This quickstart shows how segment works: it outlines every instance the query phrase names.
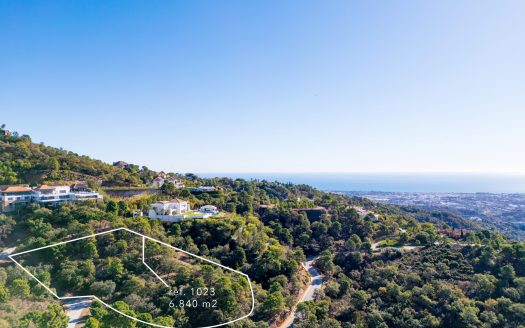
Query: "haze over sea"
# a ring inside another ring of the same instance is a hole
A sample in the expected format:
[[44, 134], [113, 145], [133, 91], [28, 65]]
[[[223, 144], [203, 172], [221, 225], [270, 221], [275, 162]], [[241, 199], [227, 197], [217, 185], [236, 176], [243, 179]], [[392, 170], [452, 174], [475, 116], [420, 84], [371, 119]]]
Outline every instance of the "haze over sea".
[[430, 173], [201, 173], [200, 176], [208, 178], [215, 177], [224, 177], [276, 181], [310, 185], [324, 191], [370, 191], [393, 192], [462, 193], [474, 193], [478, 192], [495, 193], [525, 193], [525, 175], [470, 174]]

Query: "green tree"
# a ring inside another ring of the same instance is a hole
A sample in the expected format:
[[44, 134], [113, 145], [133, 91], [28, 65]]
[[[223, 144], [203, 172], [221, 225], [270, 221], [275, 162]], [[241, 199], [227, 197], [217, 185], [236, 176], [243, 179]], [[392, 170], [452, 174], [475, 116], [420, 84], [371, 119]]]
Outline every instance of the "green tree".
[[84, 327], [87, 328], [100, 328], [100, 324], [99, 320], [93, 317], [90, 317], [86, 322]]
[[501, 278], [504, 285], [507, 286], [511, 283], [512, 283], [515, 278], [516, 277], [514, 268], [509, 264], [502, 267], [501, 266], [500, 272]]
[[0, 185], [7, 184], [13, 184], [17, 182], [18, 180], [17, 173], [13, 171], [13, 169], [6, 163], [4, 163], [0, 161]]
[[69, 319], [60, 305], [54, 303], [48, 305], [47, 311], [32, 311], [26, 314], [21, 320], [24, 327], [52, 328], [67, 328]]
[[59, 171], [60, 169], [60, 164], [58, 160], [55, 158], [53, 157], [49, 159], [47, 164], [47, 168], [55, 172]]
[[118, 258], [112, 257], [108, 259], [107, 264], [107, 272], [108, 276], [114, 278], [118, 280], [122, 279], [122, 278], [124, 274], [124, 266], [122, 262], [123, 261]]
[[371, 252], [372, 250], [372, 245], [370, 241], [366, 241], [361, 244], [361, 249], [367, 251], [367, 252]]
[[9, 294], [8, 290], [4, 286], [0, 284], [0, 303], [5, 303], [9, 298]]
[[284, 311], [286, 304], [285, 305], [285, 300], [281, 292], [276, 292], [267, 296], [263, 302], [262, 307], [261, 306], [262, 311], [268, 319]]
[[332, 255], [329, 251], [324, 251], [321, 255], [315, 262], [315, 264], [319, 269], [322, 273], [329, 274], [333, 272], [335, 266], [334, 265]]
[[[108, 311], [101, 322], [103, 327], [127, 327], [132, 328], [136, 327], [137, 321], [124, 316], [114, 311]], [[135, 312], [129, 308], [127, 304], [121, 301], [116, 301], [112, 306], [117, 310], [121, 312], [134, 318], [136, 317]]]
[[109, 298], [113, 293], [114, 292], [116, 287], [116, 283], [115, 282], [110, 280], [105, 280], [107, 281], [96, 281], [91, 284], [90, 289], [93, 294], [100, 297], [100, 298], [105, 299]]
[[90, 239], [90, 240], [84, 243], [84, 246], [82, 250], [82, 255], [84, 259], [95, 259], [99, 257], [99, 254], [97, 248], [96, 241], [92, 239]]
[[42, 319], [42, 323], [43, 323], [42, 327], [57, 328], [63, 328], [67, 327], [69, 319], [65, 313], [60, 305], [55, 303], [48, 305], [47, 311], [43, 313]]
[[161, 187], [161, 191], [164, 193], [168, 195], [174, 195], [177, 191], [177, 189], [173, 183], [169, 182], [164, 182], [162, 186]]
[[509, 307], [509, 312], [511, 315], [512, 320], [516, 323], [521, 323], [521, 324], [525, 323], [525, 304], [517, 303], [518, 304], [514, 304]]
[[112, 200], [109, 200], [106, 205], [106, 212], [113, 213], [118, 213], [118, 206], [116, 202]]
[[351, 302], [353, 306], [357, 309], [361, 310], [364, 308], [368, 301], [370, 297], [365, 291], [361, 290], [359, 290], [352, 295]]
[[27, 281], [24, 279], [18, 278], [20, 279], [17, 279], [13, 280], [9, 289], [10, 290], [12, 295], [14, 296], [21, 297], [29, 297], [30, 295], [30, 287]]
[[123, 200], [121, 200], [117, 202], [118, 210], [119, 215], [123, 216], [126, 215], [129, 211], [128, 204]]
[[163, 316], [156, 318], [155, 322], [156, 324], [168, 327], [174, 327], [175, 325], [175, 320], [171, 317], [166, 316]]

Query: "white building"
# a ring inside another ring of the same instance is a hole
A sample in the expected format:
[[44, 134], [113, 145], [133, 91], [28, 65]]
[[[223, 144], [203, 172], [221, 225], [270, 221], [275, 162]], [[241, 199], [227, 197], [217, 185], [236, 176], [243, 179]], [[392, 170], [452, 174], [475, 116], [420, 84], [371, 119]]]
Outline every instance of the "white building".
[[0, 211], [8, 211], [12, 210], [17, 207], [29, 204], [32, 200], [33, 190], [27, 186], [15, 185], [7, 185], [3, 186], [0, 186]]
[[90, 191], [86, 189], [72, 192], [70, 186], [54, 186], [42, 185], [33, 189], [26, 186], [18, 185], [12, 185], [10, 186], [0, 186], [0, 211], [9, 211], [13, 209], [17, 206], [26, 205], [32, 202], [43, 204], [57, 204], [68, 201], [87, 200], [96, 200], [103, 199], [101, 195], [95, 192]]
[[150, 185], [154, 187], [159, 188], [164, 184], [165, 180], [165, 179], [159, 176], [157, 177], [156, 177], [151, 181]]
[[204, 213], [208, 213], [215, 214], [219, 213], [218, 208], [216, 206], [210, 205], [205, 205], [199, 208], [199, 212]]
[[181, 179], [174, 177], [169, 177], [165, 179], [165, 182], [169, 182], [173, 184], [177, 189], [182, 188], [185, 186]]
[[190, 206], [186, 201], [178, 199], [174, 199], [170, 201], [160, 201], [152, 204], [149, 211], [148, 216], [151, 218], [158, 218], [163, 220], [172, 221], [176, 221], [184, 216], [184, 214], [190, 211]]
[[41, 203], [56, 203], [73, 200], [72, 197], [69, 186], [53, 186], [43, 185], [33, 189], [33, 197], [34, 201]]
[[183, 219], [197, 219], [208, 218], [219, 213], [217, 207], [210, 205], [206, 205], [200, 208], [198, 212], [191, 211], [190, 206], [185, 200], [176, 199], [169, 201], [160, 201], [152, 204], [147, 215], [151, 218], [158, 219], [169, 222], [177, 222]]
[[169, 182], [173, 184], [177, 189], [182, 188], [184, 187], [184, 183], [178, 178], [174, 177], [167, 177], [157, 176], [151, 181], [150, 185], [157, 188], [161, 188], [164, 183]]

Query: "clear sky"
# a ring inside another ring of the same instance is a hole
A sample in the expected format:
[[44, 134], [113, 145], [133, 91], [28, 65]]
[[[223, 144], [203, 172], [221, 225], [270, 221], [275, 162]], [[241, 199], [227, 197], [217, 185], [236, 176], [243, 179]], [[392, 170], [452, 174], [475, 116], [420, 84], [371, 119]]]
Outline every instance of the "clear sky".
[[267, 1], [82, 1], [6, 1], [0, 1], [0, 123], [32, 136], [34, 140], [108, 161], [123, 160], [156, 169], [190, 172], [478, 172], [525, 173], [525, 1], [460, 1], [454, 0], [418, 1]]

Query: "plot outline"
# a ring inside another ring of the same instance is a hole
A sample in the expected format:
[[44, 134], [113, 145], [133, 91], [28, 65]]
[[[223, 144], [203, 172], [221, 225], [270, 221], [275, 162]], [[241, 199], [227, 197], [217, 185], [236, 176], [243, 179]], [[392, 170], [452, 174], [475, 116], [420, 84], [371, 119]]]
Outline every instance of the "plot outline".
[[142, 263], [165, 285], [169, 288], [171, 287], [163, 280], [157, 274], [150, 266], [145, 263], [144, 252], [145, 243], [146, 239], [159, 243], [186, 254], [200, 259], [204, 261], [241, 275], [245, 277], [249, 283], [252, 302], [251, 309], [249, 313], [241, 317], [228, 322], [215, 325], [200, 327], [195, 328], [211, 328], [223, 326], [242, 320], [252, 315], [255, 307], [255, 300], [252, 283], [248, 275], [239, 271], [194, 254], [153, 238], [124, 227], [121, 227], [70, 240], [57, 243], [9, 255], [8, 258], [16, 264], [25, 272], [29, 275], [41, 285], [50, 293], [59, 300], [78, 299], [92, 298], [98, 301], [108, 308], [126, 317], [151, 326], [162, 328], [173, 328], [175, 327], [161, 325], [144, 321], [126, 314], [114, 308], [94, 295], [74, 296], [59, 296], [37, 278], [22, 265], [17, 261], [13, 257], [56, 246], [94, 237], [105, 234], [123, 230], [142, 237]]

